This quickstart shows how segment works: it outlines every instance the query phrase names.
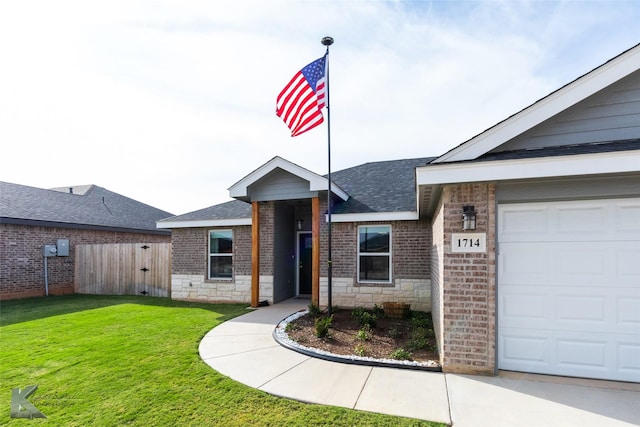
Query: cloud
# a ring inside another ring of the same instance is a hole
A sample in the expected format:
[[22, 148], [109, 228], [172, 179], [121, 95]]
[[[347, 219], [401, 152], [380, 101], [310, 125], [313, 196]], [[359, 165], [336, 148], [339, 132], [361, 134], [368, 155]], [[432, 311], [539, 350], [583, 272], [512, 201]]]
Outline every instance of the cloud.
[[371, 161], [439, 155], [637, 43], [640, 8], [635, 2], [553, 2], [354, 2], [322, 1], [150, 2], [137, 0], [104, 2], [42, 1], [5, 2], [0, 5], [0, 49], [4, 65], [0, 70], [0, 139], [3, 149], [0, 179], [43, 188], [93, 183], [174, 213], [182, 213], [227, 200], [229, 186], [277, 154], [318, 173], [327, 173], [325, 126], [293, 139], [275, 112], [275, 96], [298, 69], [325, 53], [319, 39], [330, 34], [336, 41], [330, 52], [332, 166], [335, 170]]

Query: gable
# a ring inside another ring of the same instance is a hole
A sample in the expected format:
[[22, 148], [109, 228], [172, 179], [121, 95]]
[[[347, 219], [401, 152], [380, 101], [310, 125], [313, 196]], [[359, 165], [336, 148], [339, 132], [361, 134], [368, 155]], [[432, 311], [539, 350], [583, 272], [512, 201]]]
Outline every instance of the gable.
[[[229, 188], [229, 194], [233, 198], [247, 202], [258, 201], [252, 196], [260, 197], [259, 201], [276, 200], [283, 200], [284, 192], [289, 191], [297, 192], [307, 198], [314, 197], [319, 191], [327, 191], [329, 187], [328, 179], [277, 156], [258, 168]], [[349, 195], [332, 181], [331, 186], [331, 193], [343, 200], [347, 200]], [[285, 184], [285, 189], [270, 188], [279, 184]], [[288, 197], [288, 199], [299, 198], [300, 196]], [[304, 182], [305, 191], [301, 193]], [[279, 197], [274, 199], [268, 197]]]
[[258, 181], [248, 186], [248, 196], [253, 201], [260, 201], [302, 199], [310, 198], [318, 196], [318, 191], [310, 191], [310, 186], [308, 181], [298, 176], [279, 168], [276, 168], [265, 175]]
[[474, 160], [533, 129], [587, 99], [612, 86], [617, 84], [640, 70], [640, 44], [630, 49], [531, 105], [451, 150], [432, 162], [436, 164]]
[[490, 153], [495, 153], [507, 151], [537, 149], [577, 144], [640, 139], [640, 71], [636, 71], [625, 78], [602, 90], [553, 117], [494, 149]]

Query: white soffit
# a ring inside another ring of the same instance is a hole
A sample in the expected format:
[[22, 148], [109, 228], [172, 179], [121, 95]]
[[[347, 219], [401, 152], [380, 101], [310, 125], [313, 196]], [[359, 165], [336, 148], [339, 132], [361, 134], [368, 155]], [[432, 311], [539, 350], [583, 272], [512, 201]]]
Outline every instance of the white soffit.
[[432, 162], [434, 164], [438, 163], [473, 160], [581, 101], [632, 73], [640, 69], [640, 44], [620, 55], [549, 95], [448, 152]]
[[[391, 221], [416, 220], [420, 218], [417, 211], [408, 211], [406, 212], [383, 212], [363, 213], [341, 214], [332, 214], [332, 222], [338, 223], [353, 222]], [[325, 215], [325, 221], [328, 222], [328, 215]]]
[[236, 226], [245, 225], [252, 225], [252, 218], [236, 218], [234, 219], [201, 220], [187, 221], [164, 221], [155, 223], [158, 229], [191, 228], [206, 227]]
[[[327, 190], [328, 186], [328, 180], [324, 177], [286, 160], [278, 156], [258, 168], [229, 188], [229, 193], [232, 198], [242, 198], [248, 195], [248, 187], [262, 178], [277, 168], [284, 170], [309, 182], [309, 192]], [[349, 198], [348, 194], [332, 182], [331, 189], [333, 193], [345, 201]]]
[[634, 172], [640, 171], [640, 150], [614, 152], [565, 156], [534, 158], [511, 160], [488, 161], [436, 164], [416, 168], [416, 178], [418, 186], [488, 181], [494, 181], [551, 177], [581, 176], [603, 174]]

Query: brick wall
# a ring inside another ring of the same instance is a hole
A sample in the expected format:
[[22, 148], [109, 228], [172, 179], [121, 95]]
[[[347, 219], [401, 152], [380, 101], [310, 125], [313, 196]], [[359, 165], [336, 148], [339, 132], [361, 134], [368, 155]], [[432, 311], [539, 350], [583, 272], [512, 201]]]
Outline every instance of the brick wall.
[[233, 233], [234, 261], [234, 275], [251, 275], [251, 226], [234, 226], [229, 227], [175, 228], [172, 233], [172, 273], [176, 274], [197, 275], [208, 276], [207, 272], [208, 266], [208, 234], [210, 230], [217, 229], [232, 229]]
[[[250, 297], [251, 259], [251, 226], [178, 228], [172, 231], [172, 287], [171, 298], [186, 300], [221, 301], [230, 301], [247, 302]], [[226, 280], [208, 280], [208, 241], [209, 231], [215, 229], [233, 229], [233, 260], [234, 276], [232, 281]], [[247, 289], [247, 279], [249, 284]]]
[[[274, 273], [273, 267], [274, 261], [274, 224], [275, 202], [259, 202], [260, 242], [260, 275], [267, 275], [272, 276]], [[249, 247], [249, 257], [251, 253], [251, 247]]]
[[75, 244], [127, 243], [146, 243], [171, 242], [171, 235], [164, 235], [87, 230], [10, 224], [0, 224], [0, 298], [4, 300], [15, 298], [20, 298], [45, 295], [44, 274], [44, 261], [42, 253], [42, 247], [47, 244], [56, 244], [57, 239], [69, 239], [70, 253], [68, 257], [49, 257], [47, 262], [49, 293], [53, 295], [74, 293], [75, 257]]
[[[442, 276], [438, 278], [439, 282], [441, 305], [441, 340], [439, 344], [443, 370], [450, 372], [493, 374], [495, 366], [495, 184], [467, 184], [466, 185], [444, 186], [442, 194], [442, 219], [443, 253], [441, 261]], [[477, 213], [477, 226], [475, 232], [484, 232], [487, 236], [487, 253], [451, 253], [451, 234], [462, 232], [462, 213], [464, 205], [473, 205]]]
[[[412, 304], [412, 309], [426, 311], [431, 309], [431, 294], [430, 279], [431, 235], [428, 221], [382, 221], [381, 222], [351, 223], [332, 223], [332, 302], [335, 306], [350, 307], [372, 307], [376, 304], [380, 305], [384, 302], [407, 302]], [[357, 283], [358, 225], [391, 225], [392, 235], [392, 284], [365, 284]], [[322, 214], [321, 225], [321, 262], [320, 305], [326, 305], [328, 301], [327, 294], [328, 225]], [[326, 200], [321, 202], [321, 213], [326, 210]]]
[[[425, 221], [385, 221], [381, 222], [353, 223], [332, 223], [332, 240], [333, 276], [353, 279], [354, 283], [357, 282], [357, 264], [358, 226], [382, 224], [391, 226], [392, 234], [392, 279], [430, 279], [430, 266], [431, 235], [429, 228], [429, 223]], [[321, 252], [321, 277], [327, 277], [328, 239], [327, 235], [328, 225], [323, 219], [321, 226]]]

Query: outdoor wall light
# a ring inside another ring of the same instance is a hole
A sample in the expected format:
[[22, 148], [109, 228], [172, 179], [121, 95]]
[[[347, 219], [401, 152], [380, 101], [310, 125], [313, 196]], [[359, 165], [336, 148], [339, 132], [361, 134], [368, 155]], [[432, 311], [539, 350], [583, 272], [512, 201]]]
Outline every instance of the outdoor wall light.
[[303, 222], [303, 220], [301, 219], [297, 219], [296, 222], [297, 226], [297, 230], [300, 231], [302, 230]]
[[476, 213], [473, 205], [463, 206], [463, 230], [476, 230]]

